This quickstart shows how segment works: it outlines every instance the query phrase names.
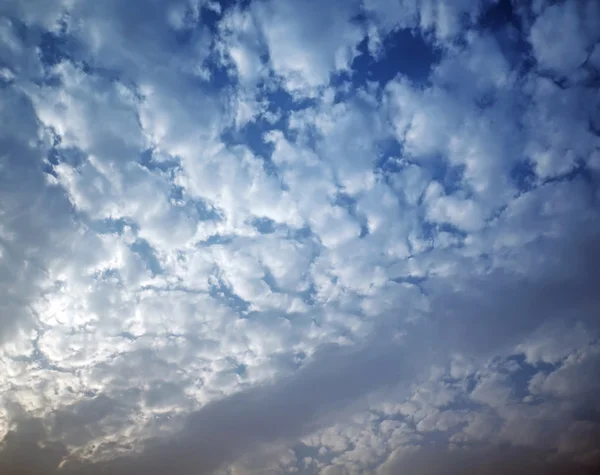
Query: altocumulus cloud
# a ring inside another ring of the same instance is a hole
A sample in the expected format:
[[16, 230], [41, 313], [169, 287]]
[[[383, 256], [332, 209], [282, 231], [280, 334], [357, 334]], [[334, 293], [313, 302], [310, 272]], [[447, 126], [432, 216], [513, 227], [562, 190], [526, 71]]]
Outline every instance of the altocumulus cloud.
[[600, 290], [600, 5], [597, 1], [423, 0], [304, 1], [120, 0], [4, 0], [0, 10], [0, 473], [21, 474], [307, 474], [594, 473], [600, 464]]

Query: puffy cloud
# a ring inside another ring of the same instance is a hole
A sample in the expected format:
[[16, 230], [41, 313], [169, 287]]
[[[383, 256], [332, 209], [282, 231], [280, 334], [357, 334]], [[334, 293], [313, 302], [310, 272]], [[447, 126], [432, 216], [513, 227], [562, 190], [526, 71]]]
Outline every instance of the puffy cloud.
[[362, 28], [353, 20], [360, 12], [360, 5], [358, 1], [309, 2], [294, 1], [287, 2], [257, 2], [252, 5], [267, 46], [271, 66], [276, 74], [282, 77], [285, 86], [291, 93], [312, 94], [311, 88], [328, 85], [330, 74], [348, 69], [357, 53], [356, 48], [364, 36]]

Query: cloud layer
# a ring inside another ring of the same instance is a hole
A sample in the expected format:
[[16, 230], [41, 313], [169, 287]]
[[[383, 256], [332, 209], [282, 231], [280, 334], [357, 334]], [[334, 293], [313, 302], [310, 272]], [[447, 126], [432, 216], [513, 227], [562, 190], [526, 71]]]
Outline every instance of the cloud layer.
[[597, 400], [600, 359], [598, 282], [600, 265], [600, 6], [593, 0], [549, 2], [406, 0], [217, 2], [206, 0], [130, 1], [3, 1], [0, 11], [0, 307], [0, 471], [9, 473], [298, 474], [493, 473], [591, 473], [600, 463], [600, 407]]

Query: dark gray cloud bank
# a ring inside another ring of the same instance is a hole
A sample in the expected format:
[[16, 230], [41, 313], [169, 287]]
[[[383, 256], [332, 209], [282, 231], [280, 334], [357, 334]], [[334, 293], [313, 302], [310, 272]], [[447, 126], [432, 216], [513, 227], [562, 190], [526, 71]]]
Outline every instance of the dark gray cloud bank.
[[595, 1], [424, 0], [280, 1], [221, 2], [205, 0], [132, 1], [10, 0], [0, 3], [0, 428], [0, 473], [88, 475], [105, 474], [311, 474], [328, 475], [597, 473], [600, 462], [600, 291], [600, 4]]

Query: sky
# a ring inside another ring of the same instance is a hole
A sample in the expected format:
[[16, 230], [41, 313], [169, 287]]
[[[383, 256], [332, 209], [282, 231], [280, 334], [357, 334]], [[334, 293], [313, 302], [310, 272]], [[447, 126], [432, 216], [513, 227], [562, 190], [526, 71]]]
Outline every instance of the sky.
[[26, 475], [267, 475], [592, 474], [600, 465], [600, 13], [596, 0], [128, 0], [2, 0], [0, 10], [0, 473]]

